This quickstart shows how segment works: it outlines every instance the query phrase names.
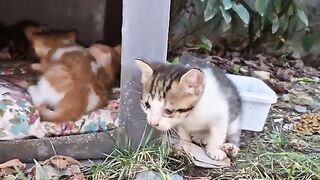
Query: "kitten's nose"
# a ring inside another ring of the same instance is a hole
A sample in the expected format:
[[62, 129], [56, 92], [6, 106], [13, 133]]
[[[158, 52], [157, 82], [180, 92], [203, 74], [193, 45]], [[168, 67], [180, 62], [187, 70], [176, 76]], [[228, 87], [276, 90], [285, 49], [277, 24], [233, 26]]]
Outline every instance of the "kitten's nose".
[[155, 121], [150, 121], [150, 123], [149, 123], [152, 127], [156, 127], [159, 126], [159, 122]]

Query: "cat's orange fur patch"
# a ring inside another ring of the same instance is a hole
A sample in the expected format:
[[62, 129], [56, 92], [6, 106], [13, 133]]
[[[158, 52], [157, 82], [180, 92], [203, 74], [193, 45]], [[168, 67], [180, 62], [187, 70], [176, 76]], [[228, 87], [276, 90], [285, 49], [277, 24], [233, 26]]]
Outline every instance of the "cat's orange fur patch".
[[63, 94], [63, 98], [53, 107], [49, 107], [49, 104], [41, 104], [38, 106], [42, 121], [48, 121], [57, 123], [69, 121], [76, 121], [87, 112], [105, 106], [108, 100], [108, 96], [113, 84], [118, 78], [117, 73], [120, 73], [120, 53], [120, 47], [117, 47], [118, 50], [102, 44], [95, 44], [87, 49], [79, 46], [67, 46], [50, 51], [46, 56], [48, 60], [46, 66], [40, 66], [41, 70], [43, 73], [42, 78], [45, 78], [56, 93]]
[[74, 51], [76, 52], [67, 52], [63, 55], [59, 61], [52, 61], [48, 64], [48, 68], [43, 75], [55, 90], [60, 93], [64, 93], [64, 96], [60, 102], [54, 108], [54, 110], [50, 110], [46, 105], [41, 105], [39, 109], [42, 120], [46, 121], [57, 122], [75, 121], [79, 119], [84, 113], [86, 113], [90, 98], [89, 98], [92, 87], [95, 94], [99, 97], [99, 101], [93, 109], [99, 108], [105, 105], [108, 99], [105, 87], [97, 81], [96, 76], [92, 71], [90, 65], [91, 59], [88, 53], [84, 52]]
[[32, 69], [41, 72], [43, 72], [43, 68], [47, 65], [50, 58], [49, 58], [51, 53], [52, 54], [56, 49], [61, 48], [66, 46], [75, 45], [77, 37], [76, 32], [72, 31], [66, 32], [59, 32], [49, 31], [44, 28], [46, 27], [30, 27], [25, 30], [25, 33], [33, 48], [35, 53], [40, 59], [40, 63], [33, 63], [31, 66]]
[[[92, 44], [88, 49], [89, 52], [97, 62], [102, 68], [99, 68], [97, 72], [97, 76], [99, 80], [104, 82], [104, 84], [108, 84], [108, 86], [113, 85], [115, 82], [120, 80], [121, 60], [121, 46], [119, 45], [113, 48], [106, 45], [98, 44]], [[102, 65], [108, 62], [109, 62], [111, 66], [104, 66]], [[105, 78], [105, 77], [109, 77], [110, 78]]]

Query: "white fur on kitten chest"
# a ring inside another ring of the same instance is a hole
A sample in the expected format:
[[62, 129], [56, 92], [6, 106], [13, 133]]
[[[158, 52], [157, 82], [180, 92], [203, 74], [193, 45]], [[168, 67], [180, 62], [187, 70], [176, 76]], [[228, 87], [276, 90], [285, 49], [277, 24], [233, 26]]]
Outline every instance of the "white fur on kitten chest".
[[212, 74], [211, 69], [206, 69], [202, 71], [205, 75], [205, 88], [202, 96], [200, 100], [194, 109], [188, 117], [184, 122], [183, 125], [187, 130], [192, 131], [207, 129], [210, 127], [208, 126], [218, 125], [229, 122], [222, 122], [229, 117], [229, 109], [227, 101], [222, 97], [224, 97], [223, 93], [219, 87], [216, 78], [214, 78]]
[[189, 115], [178, 127], [178, 131], [180, 138], [184, 141], [191, 141], [191, 133], [197, 131], [208, 131], [209, 133], [205, 134], [201, 139], [201, 141], [207, 144], [206, 149], [208, 155], [212, 158], [217, 160], [221, 160], [226, 157], [226, 153], [222, 150], [221, 151], [221, 146], [225, 143], [228, 130], [229, 118], [229, 109], [227, 100], [225, 97], [224, 93], [219, 86], [219, 84], [213, 74], [211, 69], [202, 69], [205, 76], [205, 88], [203, 94], [198, 103], [193, 110]]

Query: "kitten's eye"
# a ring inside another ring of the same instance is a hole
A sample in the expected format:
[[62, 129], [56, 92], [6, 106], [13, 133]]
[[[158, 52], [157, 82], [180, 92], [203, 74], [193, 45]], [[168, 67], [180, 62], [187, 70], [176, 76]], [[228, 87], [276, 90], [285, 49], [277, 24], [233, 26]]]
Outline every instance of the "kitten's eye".
[[147, 107], [149, 109], [151, 107], [149, 103], [147, 102], [145, 102], [146, 109]]
[[167, 115], [169, 115], [173, 114], [174, 110], [166, 109], [164, 109], [164, 113]]

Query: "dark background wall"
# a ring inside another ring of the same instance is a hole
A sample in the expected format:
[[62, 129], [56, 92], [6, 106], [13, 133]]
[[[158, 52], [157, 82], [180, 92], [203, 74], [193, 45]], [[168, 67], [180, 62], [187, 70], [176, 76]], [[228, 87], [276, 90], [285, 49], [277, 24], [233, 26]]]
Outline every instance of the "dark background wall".
[[[0, 0], [0, 21], [8, 25], [10, 25], [20, 20], [33, 20], [37, 22], [49, 25], [54, 28], [71, 29], [77, 29], [80, 41], [86, 45], [101, 40], [109, 44], [115, 44], [120, 43], [121, 35], [122, 4], [121, 0]], [[112, 23], [115, 25], [107, 25], [107, 23]]]

